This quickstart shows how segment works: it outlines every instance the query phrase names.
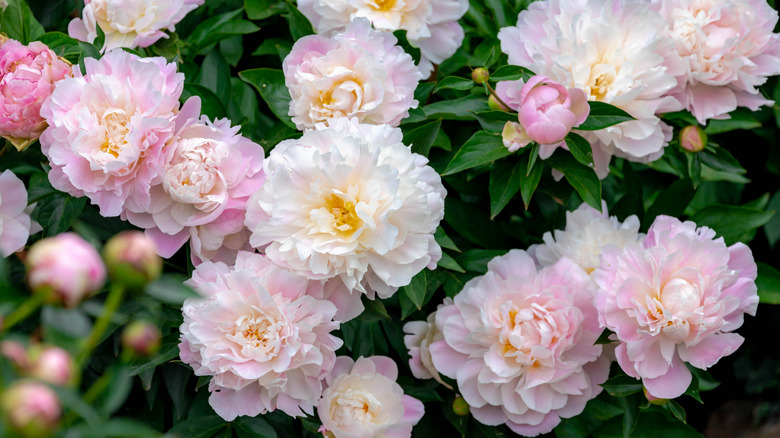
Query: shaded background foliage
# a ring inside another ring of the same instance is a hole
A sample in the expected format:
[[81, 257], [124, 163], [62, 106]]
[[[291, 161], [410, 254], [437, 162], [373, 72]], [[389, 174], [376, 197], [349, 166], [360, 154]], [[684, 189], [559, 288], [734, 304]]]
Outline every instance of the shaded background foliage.
[[[422, 382], [411, 377], [402, 329], [405, 321], [424, 319], [447, 296], [454, 296], [467, 280], [485, 272], [488, 259], [507, 251], [541, 242], [542, 233], [565, 226], [565, 213], [584, 201], [598, 205], [602, 197], [619, 220], [636, 213], [645, 231], [659, 213], [690, 219], [715, 229], [730, 244], [739, 240], [750, 244], [759, 265], [759, 291], [762, 301], [756, 318], [748, 318], [739, 332], [746, 338], [745, 345], [707, 372], [698, 373], [687, 395], [662, 407], [646, 403], [640, 384], [615, 368], [603, 394], [589, 403], [582, 415], [564, 421], [551, 435], [559, 437], [600, 436], [697, 436], [723, 415], [714, 412], [728, 401], [739, 400], [752, 409], [741, 428], [756, 428], [776, 420], [780, 411], [780, 351], [766, 341], [780, 324], [780, 280], [780, 216], [772, 213], [780, 209], [780, 148], [777, 144], [780, 106], [768, 107], [757, 113], [737, 110], [730, 120], [709, 122], [710, 147], [699, 155], [683, 151], [674, 141], [660, 160], [648, 166], [616, 159], [607, 178], [600, 182], [578, 159], [560, 152], [542, 163], [527, 149], [511, 155], [501, 144], [500, 132], [507, 115], [488, 109], [485, 88], [470, 81], [471, 69], [482, 66], [491, 70], [491, 81], [528, 77], [529, 71], [507, 66], [496, 36], [499, 28], [515, 24], [517, 15], [530, 1], [474, 0], [462, 22], [466, 36], [462, 47], [419, 86], [415, 94], [420, 104], [401, 125], [405, 141], [441, 174], [448, 191], [444, 220], [436, 236], [445, 253], [438, 270], [422, 272], [390, 299], [366, 303], [366, 313], [344, 324], [337, 335], [346, 341], [339, 353], [353, 356], [388, 355], [399, 363], [404, 391], [425, 402], [426, 415], [414, 429], [414, 436], [511, 437], [506, 427], [489, 427], [452, 412], [453, 393], [432, 380]], [[124, 302], [98, 349], [93, 353], [79, 388], [58, 390], [66, 410], [61, 437], [117, 436], [226, 437], [318, 436], [316, 420], [293, 420], [280, 412], [226, 423], [208, 407], [207, 378], [199, 378], [178, 360], [178, 327], [182, 321], [180, 305], [193, 292], [180, 284], [191, 273], [188, 254], [182, 251], [165, 263], [165, 276]], [[176, 61], [186, 78], [182, 101], [195, 94], [203, 100], [203, 113], [213, 118], [227, 117], [242, 126], [241, 133], [262, 145], [267, 152], [281, 140], [300, 136], [287, 115], [289, 98], [280, 66], [295, 40], [314, 31], [290, 0], [210, 0], [178, 23], [175, 34], [137, 53]], [[43, 224], [45, 237], [73, 229], [98, 247], [116, 232], [133, 227], [117, 218], [102, 218], [95, 207], [51, 188], [45, 158], [35, 145], [23, 153], [10, 151], [1, 157], [0, 170], [11, 169], [27, 183], [30, 202], [38, 202], [32, 218]], [[12, 0], [0, 23], [2, 31], [21, 41], [41, 40], [76, 65], [89, 56], [100, 56], [96, 46], [67, 38], [67, 23], [84, 5], [76, 0], [27, 0]], [[105, 294], [99, 294], [74, 310], [45, 306], [40, 313], [41, 327], [29, 320], [17, 329], [74, 352], [101, 310]], [[156, 321], [165, 335], [160, 352], [152, 359], [119, 362], [118, 326], [141, 316]], [[0, 311], [5, 314], [25, 299], [22, 263], [11, 257], [0, 261]], [[663, 117], [678, 128], [695, 122], [689, 114], [677, 113]], [[109, 381], [105, 391], [94, 396], [82, 392], [103, 375]], [[10, 364], [0, 359], [0, 375], [5, 383], [14, 377]], [[774, 78], [762, 90], [780, 101], [780, 87]], [[558, 183], [550, 176], [552, 167], [561, 170], [566, 178]], [[414, 56], [420, 56], [399, 31], [399, 41]]]

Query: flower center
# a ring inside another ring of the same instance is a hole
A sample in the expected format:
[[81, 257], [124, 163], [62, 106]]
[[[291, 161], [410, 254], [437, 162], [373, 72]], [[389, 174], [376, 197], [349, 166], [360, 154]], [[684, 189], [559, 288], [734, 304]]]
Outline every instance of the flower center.
[[126, 126], [130, 119], [125, 113], [115, 112], [105, 114], [103, 118], [103, 123], [106, 133], [106, 137], [100, 151], [118, 158], [121, 148], [127, 143], [126, 136], [130, 129]]
[[684, 279], [678, 278], [674, 278], [665, 284], [661, 292], [660, 300], [663, 305], [664, 309], [674, 314], [682, 312], [687, 313], [692, 312], [701, 305], [701, 292], [698, 286], [690, 283]]
[[342, 116], [346, 116], [360, 109], [363, 104], [364, 97], [363, 84], [356, 76], [352, 75], [335, 84], [329, 89], [321, 92], [320, 97], [320, 101], [323, 108], [328, 110], [332, 113], [341, 113]]
[[604, 101], [610, 89], [612, 84], [616, 77], [616, 69], [613, 65], [600, 62], [591, 67], [591, 74], [587, 86], [589, 93], [592, 98], [591, 100]]
[[235, 329], [233, 335], [234, 340], [245, 347], [251, 348], [265, 358], [276, 356], [280, 346], [279, 337], [279, 323], [270, 319], [266, 315], [254, 316], [247, 315], [240, 318], [236, 321]]
[[385, 12], [392, 10], [396, 3], [396, 0], [374, 0], [372, 6], [377, 10]]
[[334, 399], [331, 405], [331, 412], [332, 418], [338, 419], [341, 424], [359, 423], [364, 425], [368, 425], [374, 423], [381, 410], [381, 404], [377, 398], [372, 394], [366, 391], [352, 390], [347, 390]]
[[327, 202], [327, 206], [334, 218], [333, 227], [342, 232], [351, 232], [357, 229], [362, 223], [355, 210], [355, 203], [344, 199], [333, 194], [330, 197]]
[[355, 198], [345, 193], [331, 193], [326, 195], [318, 208], [314, 208], [310, 213], [310, 223], [309, 227], [310, 233], [322, 233], [347, 238], [363, 227], [364, 222], [358, 215], [356, 211], [356, 206], [358, 202]]

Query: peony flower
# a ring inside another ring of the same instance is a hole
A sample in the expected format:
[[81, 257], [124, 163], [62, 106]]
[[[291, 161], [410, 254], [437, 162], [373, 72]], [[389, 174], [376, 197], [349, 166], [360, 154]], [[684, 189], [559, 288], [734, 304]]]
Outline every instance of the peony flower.
[[31, 209], [27, 205], [27, 192], [24, 184], [10, 169], [0, 173], [0, 256], [5, 257], [23, 249], [31, 233], [38, 226], [30, 220]]
[[672, 49], [672, 42], [663, 38], [664, 19], [641, 0], [611, 0], [607, 2], [600, 0], [547, 0], [533, 3], [519, 14], [517, 26], [504, 28], [498, 34], [502, 50], [509, 55], [509, 63], [526, 67], [559, 83], [564, 87], [583, 89], [589, 100], [609, 103], [624, 110], [636, 119], [597, 131], [582, 134], [592, 143], [595, 168], [601, 179], [608, 174], [608, 165], [612, 155], [617, 155], [633, 161], [650, 162], [660, 157], [671, 138], [672, 129], [658, 118], [657, 114], [682, 109], [681, 104], [667, 93], [676, 86], [675, 76], [682, 71], [682, 61]]
[[432, 235], [443, 217], [445, 190], [437, 173], [427, 165], [427, 159], [410, 151], [402, 142], [402, 130], [385, 125], [366, 125], [340, 118], [331, 120], [330, 125], [306, 132], [300, 139], [283, 141], [272, 150], [263, 168], [269, 180], [249, 200], [246, 223], [252, 233], [250, 242], [254, 247], [263, 248], [269, 260], [313, 280], [338, 279], [351, 291], [367, 294], [371, 300], [376, 294], [383, 298], [389, 297], [400, 287], [409, 284], [413, 276], [426, 267], [434, 269], [442, 251]]
[[706, 227], [697, 228], [694, 222], [682, 222], [672, 217], [658, 216], [641, 244], [630, 244], [621, 249], [610, 247], [604, 248], [601, 265], [592, 275], [599, 287], [596, 297], [600, 324], [614, 332], [619, 342], [616, 351], [618, 363], [627, 374], [642, 381], [648, 393], [657, 398], [674, 398], [683, 394], [693, 379], [684, 361], [697, 368], [705, 369], [715, 364], [721, 357], [732, 354], [745, 339], [732, 332], [742, 325], [744, 314], [755, 315], [758, 299], [755, 283], [757, 268], [749, 248], [740, 242], [727, 248], [722, 238], [715, 239], [715, 232]]
[[[249, 232], [242, 233], [247, 200], [263, 183], [265, 177], [262, 171], [264, 152], [261, 146], [238, 134], [239, 126], [232, 127], [228, 118], [211, 122], [205, 115], [198, 120], [193, 120], [200, 111], [194, 100], [192, 105], [185, 105], [176, 120], [176, 138], [166, 147], [173, 158], [163, 166], [162, 176], [157, 184], [153, 184], [150, 191], [150, 207], [144, 212], [126, 212], [124, 216], [133, 224], [146, 229], [146, 234], [155, 241], [160, 255], [167, 258], [175, 254], [188, 239], [192, 239], [193, 260], [196, 264], [205, 259], [217, 256], [217, 261], [233, 264], [238, 249], [249, 249], [248, 242]], [[224, 246], [225, 240], [235, 239], [236, 234], [243, 238], [239, 244], [233, 244], [231, 250], [217, 255], [218, 250]]]
[[353, 19], [363, 17], [370, 21], [375, 29], [391, 32], [405, 29], [408, 42], [421, 50], [421, 58], [418, 65], [423, 78], [427, 78], [433, 70], [433, 64], [439, 64], [454, 54], [462, 43], [464, 36], [463, 28], [456, 22], [465, 14], [469, 7], [468, 1], [463, 0], [298, 0], [298, 8], [311, 22], [317, 32], [321, 34], [345, 29]]
[[[583, 123], [588, 116], [590, 110], [585, 93], [581, 89], [575, 88], [568, 89], [544, 76], [532, 76], [526, 84], [522, 80], [514, 81], [502, 81], [497, 84], [496, 92], [502, 101], [518, 112], [518, 121], [528, 139], [536, 142], [540, 145], [539, 154], [542, 159], [548, 158], [558, 146], [568, 149], [563, 140], [573, 128]], [[504, 136], [503, 143], [512, 152], [526, 145], [516, 142], [513, 135]]]
[[56, 346], [48, 346], [36, 345], [31, 347], [28, 355], [29, 361], [29, 368], [25, 371], [29, 376], [55, 385], [64, 386], [74, 381], [76, 375], [75, 364], [73, 359], [68, 352]]
[[163, 30], [174, 31], [177, 23], [183, 19], [186, 14], [203, 4], [205, 0], [84, 0], [85, 5], [82, 14], [82, 18], [76, 18], [71, 21], [68, 27], [70, 37], [93, 44], [98, 34], [97, 30], [99, 26], [105, 36], [105, 40], [102, 51], [109, 51], [115, 48], [124, 47], [128, 48], [147, 47], [153, 44], [159, 39], [169, 37]]
[[780, 74], [780, 36], [773, 31], [778, 21], [778, 13], [764, 0], [665, 0], [653, 2], [668, 23], [663, 35], [674, 42], [675, 50], [684, 61], [684, 71], [677, 75], [678, 86], [669, 92], [704, 125], [708, 119], [728, 118], [727, 114], [739, 107], [747, 107], [754, 111], [773, 102], [764, 98], [756, 87], [766, 82], [767, 77]]
[[606, 202], [602, 201], [602, 213], [584, 203], [579, 206], [575, 211], [566, 213], [566, 224], [564, 230], [555, 230], [551, 233], [547, 231], [543, 236], [544, 244], [530, 246], [529, 251], [540, 266], [550, 266], [563, 257], [569, 258], [589, 274], [599, 266], [601, 252], [607, 246], [613, 246], [621, 250], [626, 245], [639, 242], [645, 236], [638, 232], [640, 225], [638, 218], [634, 215], [628, 216], [622, 224], [615, 216], [608, 216]]
[[176, 72], [176, 63], [167, 63], [162, 57], [142, 58], [118, 49], [108, 53], [99, 60], [90, 57], [85, 60], [85, 76], [77, 69], [74, 77], [60, 81], [52, 96], [42, 105], [41, 112], [49, 126], [41, 136], [41, 147], [52, 167], [48, 177], [54, 188], [76, 196], [88, 196], [93, 204], [99, 205], [102, 216], [118, 216], [124, 209], [134, 212], [145, 212], [150, 206], [150, 186], [162, 179], [163, 166], [170, 158], [170, 152], [162, 149], [173, 135], [175, 116], [179, 108], [179, 100], [183, 87], [184, 75]]
[[324, 435], [339, 438], [407, 438], [411, 436], [412, 428], [424, 415], [424, 406], [419, 400], [404, 394], [402, 389], [396, 382], [398, 370], [394, 360], [384, 356], [360, 357], [355, 361], [346, 355], [337, 358], [334, 368], [325, 378], [327, 386], [318, 404], [317, 411], [322, 424], [320, 430]]
[[27, 282], [32, 291], [38, 293], [47, 293], [49, 301], [62, 303], [67, 307], [73, 307], [101, 288], [105, 281], [106, 269], [96, 249], [75, 233], [69, 232], [40, 240], [29, 249], [25, 262], [27, 269]]
[[[410, 360], [409, 365], [414, 377], [420, 379], [428, 379], [432, 378], [446, 387], [452, 390], [451, 386], [443, 381], [433, 364], [429, 348], [432, 343], [443, 339], [443, 335], [437, 328], [435, 322], [436, 312], [434, 311], [428, 316], [426, 321], [411, 321], [404, 324], [403, 329], [405, 334], [404, 339], [405, 346], [409, 351]], [[452, 304], [452, 299], [447, 297], [439, 307], [450, 305]]]
[[332, 320], [337, 308], [332, 303], [309, 296], [306, 291], [319, 286], [286, 270], [271, 266], [263, 272], [256, 271], [255, 264], [267, 265], [262, 254], [241, 252], [234, 267], [207, 261], [198, 266], [187, 284], [202, 294], [204, 298], [188, 298], [183, 305], [184, 321], [180, 328], [181, 333], [180, 354], [182, 361], [192, 366], [197, 376], [211, 376], [209, 403], [222, 418], [230, 422], [240, 415], [254, 416], [279, 409], [291, 416], [311, 415], [322, 390], [321, 379], [333, 368], [336, 350], [343, 342], [329, 333], [340, 326]]
[[62, 413], [60, 401], [54, 391], [43, 383], [32, 381], [22, 380], [14, 383], [0, 394], [0, 408], [8, 428], [20, 436], [29, 437], [43, 437], [52, 435]]
[[41, 104], [51, 95], [57, 81], [72, 76], [70, 64], [61, 59], [44, 44], [39, 42], [31, 42], [27, 47], [14, 39], [0, 44], [0, 136], [5, 138], [21, 151], [38, 139], [46, 126], [46, 122], [40, 115]]
[[586, 403], [600, 392], [609, 372], [609, 361], [602, 353], [602, 345], [593, 345], [602, 332], [593, 302], [594, 284], [587, 274], [570, 260], [564, 258], [538, 272], [533, 259], [525, 251], [515, 250], [489, 261], [486, 275], [470, 280], [455, 298], [453, 304], [441, 307], [436, 313], [436, 326], [444, 337], [429, 346], [434, 366], [444, 375], [456, 379], [461, 393], [476, 420], [489, 425], [507, 424], [515, 433], [531, 436], [549, 432], [563, 419], [582, 413]]
[[422, 76], [415, 65], [412, 58], [396, 45], [397, 40], [391, 33], [373, 30], [368, 20], [359, 18], [350, 23], [343, 32], [334, 34], [330, 38], [319, 35], [306, 36], [297, 41], [283, 63], [286, 84], [292, 97], [289, 114], [299, 129], [311, 129], [317, 123], [336, 117], [355, 117], [363, 123], [398, 125], [403, 118], [407, 117], [409, 108], [416, 108], [418, 103], [414, 98], [414, 91]]
[[162, 260], [156, 252], [156, 244], [142, 232], [135, 230], [128, 230], [119, 233], [111, 237], [106, 243], [103, 249], [103, 255], [112, 281], [121, 283], [132, 288], [141, 289], [147, 284], [157, 279], [162, 271]]

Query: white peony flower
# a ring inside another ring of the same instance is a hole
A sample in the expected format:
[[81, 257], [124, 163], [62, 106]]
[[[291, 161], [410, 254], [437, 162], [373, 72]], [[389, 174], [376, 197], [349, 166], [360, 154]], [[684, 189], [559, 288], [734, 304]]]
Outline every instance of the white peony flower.
[[[446, 387], [452, 390], [452, 387], [441, 379], [438, 371], [433, 364], [429, 347], [432, 343], [443, 339], [443, 335], [437, 328], [435, 322], [436, 310], [427, 317], [426, 321], [411, 321], [404, 324], [403, 329], [405, 334], [404, 339], [405, 346], [409, 349], [410, 362], [409, 362], [410, 368], [414, 377], [420, 379], [428, 379], [432, 378]], [[438, 307], [450, 305], [453, 303], [451, 298], [447, 297]]]

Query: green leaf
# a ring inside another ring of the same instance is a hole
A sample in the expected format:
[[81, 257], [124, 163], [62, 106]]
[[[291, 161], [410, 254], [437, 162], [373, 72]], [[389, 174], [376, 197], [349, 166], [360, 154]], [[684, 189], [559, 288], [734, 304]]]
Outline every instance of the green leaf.
[[198, 416], [194, 418], [189, 418], [185, 421], [181, 421], [175, 424], [163, 437], [166, 438], [210, 438], [223, 429], [227, 428], [230, 424], [217, 415], [211, 415], [207, 416]]
[[67, 59], [72, 63], [77, 63], [78, 59], [82, 52], [82, 49], [78, 41], [61, 32], [50, 32], [40, 36], [37, 40], [45, 44], [57, 55]]
[[384, 319], [389, 319], [391, 318], [381, 300], [377, 298], [370, 300], [364, 294], [361, 298], [365, 310], [357, 317], [364, 321], [378, 321]]
[[512, 65], [507, 65], [499, 68], [490, 75], [490, 80], [498, 82], [499, 81], [512, 81], [521, 79], [525, 81], [535, 75], [532, 71], [526, 68]]
[[437, 243], [443, 248], [449, 249], [455, 251], [460, 252], [460, 250], [451, 239], [447, 235], [443, 228], [440, 225], [435, 232], [434, 236]]
[[449, 76], [444, 78], [437, 83], [433, 93], [438, 93], [438, 91], [446, 89], [452, 89], [464, 91], [469, 90], [476, 84], [471, 79], [467, 79], [453, 76]]
[[593, 169], [578, 162], [571, 154], [558, 152], [554, 154], [546, 160], [552, 167], [563, 173], [566, 179], [569, 183], [586, 203], [601, 212], [601, 182], [598, 178]]
[[403, 143], [410, 146], [412, 151], [413, 152], [427, 157], [432, 146], [440, 130], [442, 121], [440, 120], [436, 120], [434, 121], [420, 126], [406, 133], [403, 138]]
[[521, 195], [525, 208], [528, 209], [532, 197], [541, 179], [545, 166], [540, 164], [527, 169], [528, 165], [524, 163], [532, 161], [530, 160], [535, 157], [537, 153], [532, 150], [533, 155], [529, 154], [526, 159], [521, 159], [521, 164], [526, 168], [527, 175], [522, 180], [520, 189]]
[[497, 134], [501, 134], [507, 121], [517, 122], [517, 114], [501, 111], [483, 111], [475, 114], [475, 117], [485, 131]]
[[490, 261], [496, 257], [503, 255], [508, 251], [506, 250], [480, 249], [470, 249], [458, 255], [457, 259], [464, 268], [469, 271], [484, 274], [487, 270], [487, 266]]
[[106, 391], [95, 401], [94, 405], [98, 407], [99, 412], [106, 417], [112, 414], [124, 404], [132, 388], [133, 381], [129, 366], [122, 364], [116, 364], [110, 368], [107, 372], [110, 376], [110, 382], [106, 388]]
[[219, 52], [232, 68], [237, 66], [243, 55], [243, 39], [241, 35], [239, 35], [220, 41], [219, 46]]
[[230, 100], [231, 81], [230, 83], [230, 67], [218, 50], [213, 50], [206, 55], [201, 64], [201, 68], [198, 76], [196, 82], [200, 85], [214, 92], [219, 98], [223, 109]]
[[61, 193], [45, 197], [36, 206], [31, 218], [40, 224], [44, 227], [44, 236], [52, 236], [68, 230], [77, 219], [86, 204], [87, 197], [75, 198], [65, 194]]
[[586, 130], [590, 131], [603, 129], [629, 120], [634, 120], [636, 119], [623, 110], [608, 103], [595, 101], [589, 101], [590, 111], [587, 119], [580, 125], [575, 128], [579, 130]]
[[674, 417], [683, 423], [687, 423], [686, 412], [684, 408], [678, 403], [674, 400], [669, 400], [665, 405], [664, 403], [664, 408], [668, 410]]
[[287, 10], [285, 1], [273, 0], [244, 0], [245, 9], [248, 17], [252, 20], [261, 20], [284, 12]]
[[501, 137], [484, 131], [479, 131], [463, 144], [452, 159], [441, 176], [451, 175], [481, 165], [486, 164], [507, 156], [512, 153], [503, 145]]
[[565, 141], [572, 155], [577, 161], [584, 165], [592, 168], [594, 167], [592, 151], [592, 148], [589, 142], [583, 137], [575, 133], [571, 132], [566, 136]]
[[252, 53], [253, 56], [274, 55], [278, 56], [279, 59], [283, 61], [286, 56], [290, 53], [293, 43], [287, 39], [275, 38], [267, 38]]
[[402, 291], [417, 308], [420, 311], [425, 301], [427, 289], [426, 286], [426, 277], [425, 269], [413, 277], [409, 285], [403, 287]]
[[277, 438], [277, 433], [269, 423], [259, 416], [253, 417], [241, 416], [232, 423], [239, 438]]
[[173, 335], [165, 337], [160, 349], [156, 355], [148, 360], [134, 361], [131, 364], [131, 375], [138, 375], [147, 371], [151, 370], [164, 363], [171, 361], [179, 356], [179, 350], [178, 346], [179, 342], [177, 333]]
[[690, 179], [682, 179], [674, 182], [659, 193], [654, 202], [645, 215], [645, 229], [649, 227], [651, 222], [659, 215], [666, 215], [676, 217], [681, 217], [685, 209], [692, 200], [695, 193]]
[[[447, 197], [445, 200], [445, 221], [458, 233], [464, 238], [484, 248], [498, 248], [503, 246], [506, 241], [506, 237], [498, 228], [495, 223], [489, 219], [488, 211], [474, 204], [468, 203], [454, 197]], [[459, 262], [461, 266], [465, 266]]]
[[[763, 228], [770, 246], [774, 248], [778, 240], [780, 240], [780, 214], [775, 214]], [[772, 211], [772, 210], [776, 212], [780, 211], [780, 191], [777, 191], [772, 197], [766, 209]]]
[[43, 26], [36, 20], [32, 12], [24, 0], [8, 0], [7, 5], [0, 19], [0, 31], [6, 34], [9, 38], [17, 40], [24, 44], [28, 44], [38, 38], [45, 33]]
[[86, 424], [82, 424], [68, 428], [66, 437], [91, 438], [136, 438], [140, 437], [147, 438], [153, 438], [160, 437], [161, 433], [150, 427], [140, 422], [127, 418], [114, 418], [104, 422], [97, 423], [93, 426]]
[[187, 39], [187, 42], [190, 46], [195, 54], [203, 54], [210, 45], [231, 37], [238, 35], [250, 34], [258, 31], [261, 29], [250, 21], [238, 18], [242, 14], [243, 8], [232, 11], [208, 18], [198, 25]]
[[724, 148], [720, 147], [708, 147], [697, 154], [701, 158], [702, 163], [716, 170], [733, 173], [742, 174], [747, 172], [730, 152]]
[[631, 396], [621, 397], [617, 400], [623, 409], [622, 434], [623, 438], [632, 438], [632, 433], [636, 427], [639, 419], [639, 398], [636, 394]]
[[298, 9], [294, 4], [287, 0], [288, 13], [287, 16], [290, 32], [294, 40], [297, 40], [308, 35], [314, 34], [315, 32], [310, 22]]
[[759, 298], [761, 303], [780, 305], [780, 271], [769, 265], [764, 263], [758, 262], [758, 275], [756, 282]]
[[620, 374], [610, 378], [606, 382], [601, 385], [607, 393], [615, 397], [623, 397], [643, 391], [643, 386], [641, 381], [624, 374]]
[[472, 95], [460, 98], [445, 100], [433, 103], [421, 108], [428, 119], [440, 118], [450, 120], [474, 120], [474, 113], [489, 111], [487, 100], [483, 97]]
[[177, 306], [181, 306], [187, 298], [196, 297], [196, 298], [201, 296], [191, 288], [182, 284], [187, 278], [180, 275], [170, 274], [163, 274], [160, 278], [153, 282], [148, 284], [145, 289], [146, 293], [159, 301]]
[[185, 101], [193, 96], [198, 96], [201, 100], [201, 113], [206, 115], [213, 120], [223, 118], [226, 116], [226, 109], [220, 97], [208, 88], [200, 84], [185, 82], [182, 94], [181, 99]]
[[275, 115], [286, 125], [292, 128], [296, 127], [288, 114], [291, 98], [288, 90], [285, 84], [284, 73], [280, 70], [264, 68], [245, 70], [239, 73], [240, 78], [257, 89], [263, 99]]
[[439, 267], [463, 273], [466, 272], [457, 262], [456, 260], [452, 258], [449, 254], [443, 252], [442, 257], [439, 261], [437, 265]]
[[764, 211], [759, 209], [742, 207], [743, 206], [719, 205], [709, 205], [698, 212], [690, 219], [700, 226], [707, 226], [715, 230], [717, 234], [723, 237], [728, 246], [746, 237], [748, 233], [765, 224], [773, 217], [775, 211]]
[[514, 163], [504, 160], [495, 163], [490, 172], [489, 187], [489, 192], [491, 203], [491, 219], [495, 218], [511, 200], [520, 189], [524, 179], [528, 179], [525, 175], [525, 170], [526, 164], [521, 160]]
[[730, 118], [723, 120], [710, 120], [704, 131], [709, 135], [717, 134], [740, 129], [743, 130], [750, 130], [762, 127], [761, 123], [756, 119], [751, 111], [743, 108], [740, 108], [729, 114]]

